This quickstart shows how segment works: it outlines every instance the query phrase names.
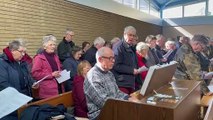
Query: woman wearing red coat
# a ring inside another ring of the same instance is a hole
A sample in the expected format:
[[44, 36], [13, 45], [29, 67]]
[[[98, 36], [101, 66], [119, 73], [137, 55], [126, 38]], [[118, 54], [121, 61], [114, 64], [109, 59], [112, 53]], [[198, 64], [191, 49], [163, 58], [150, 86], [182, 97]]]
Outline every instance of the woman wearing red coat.
[[88, 117], [87, 115], [88, 109], [87, 111], [86, 99], [84, 93], [83, 86], [84, 82], [84, 78], [85, 78], [88, 71], [90, 70], [91, 66], [89, 62], [85, 60], [81, 62], [80, 62], [77, 68], [77, 72], [78, 74], [74, 77], [73, 84], [73, 91], [72, 89], [75, 106], [74, 111], [75, 116], [82, 117]]
[[52, 96], [57, 95], [63, 92], [64, 90], [63, 85], [58, 83], [56, 79], [56, 78], [60, 76], [61, 66], [59, 59], [56, 53], [55, 54], [56, 46], [56, 38], [52, 35], [48, 35], [50, 36], [44, 36], [43, 39], [43, 49], [44, 49], [40, 54], [36, 55], [33, 61], [32, 71], [32, 75], [35, 80], [45, 79], [43, 81], [39, 83], [39, 98], [41, 99], [48, 98]]
[[[138, 66], [139, 68], [145, 66], [146, 68], [146, 57], [148, 54], [148, 52], [149, 48], [147, 44], [143, 42], [139, 42], [136, 47], [136, 53], [138, 61]], [[142, 81], [144, 81], [148, 71], [144, 71], [140, 73]]]

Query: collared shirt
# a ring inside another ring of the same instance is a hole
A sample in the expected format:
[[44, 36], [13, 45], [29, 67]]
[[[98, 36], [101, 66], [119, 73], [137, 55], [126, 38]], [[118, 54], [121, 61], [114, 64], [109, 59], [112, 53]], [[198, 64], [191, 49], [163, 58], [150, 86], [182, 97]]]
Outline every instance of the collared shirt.
[[88, 109], [88, 116], [90, 120], [96, 119], [105, 103], [109, 98], [114, 99], [128, 99], [129, 96], [118, 89], [114, 75], [109, 71], [105, 71], [101, 70], [97, 64], [87, 73], [87, 74], [86, 78], [84, 82], [84, 92], [86, 97]]

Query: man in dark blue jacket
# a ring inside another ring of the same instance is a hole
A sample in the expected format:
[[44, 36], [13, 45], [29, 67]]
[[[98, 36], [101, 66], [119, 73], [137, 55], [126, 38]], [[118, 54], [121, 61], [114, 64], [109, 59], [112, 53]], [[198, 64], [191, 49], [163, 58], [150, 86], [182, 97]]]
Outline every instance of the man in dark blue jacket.
[[136, 36], [136, 29], [132, 26], [127, 26], [124, 30], [124, 37], [118, 47], [118, 53], [115, 60], [115, 64], [113, 70], [113, 72], [116, 78], [119, 89], [125, 93], [130, 94], [135, 91], [135, 83], [137, 79], [140, 83], [141, 81], [139, 75], [138, 76], [139, 72], [137, 70], [138, 66], [137, 61], [135, 47], [134, 45]]
[[[28, 71], [28, 67], [26, 62], [22, 61], [21, 60], [25, 53], [25, 48], [22, 41], [18, 40], [13, 40], [15, 41], [10, 42], [8, 47], [5, 48], [2, 55], [0, 55], [0, 86], [2, 86], [4, 88], [8, 87], [12, 87], [19, 91], [19, 92], [24, 94], [28, 96], [31, 96], [31, 86], [33, 82], [32, 78], [31, 80], [30, 72]], [[17, 120], [17, 116], [16, 112], [15, 112], [1, 119], [2, 120]]]

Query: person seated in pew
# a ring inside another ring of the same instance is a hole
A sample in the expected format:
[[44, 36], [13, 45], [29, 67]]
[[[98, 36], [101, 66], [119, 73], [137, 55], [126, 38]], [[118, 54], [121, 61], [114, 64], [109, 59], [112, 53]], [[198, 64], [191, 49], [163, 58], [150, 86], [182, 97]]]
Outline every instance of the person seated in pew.
[[87, 74], [84, 83], [84, 91], [86, 98], [88, 109], [88, 116], [90, 120], [94, 120], [97, 119], [98, 115], [99, 115], [102, 108], [107, 100], [108, 99], [120, 99], [133, 101], [138, 99], [131, 97], [127, 94], [120, 91], [116, 83], [115, 77], [114, 76], [112, 72], [110, 71], [113, 67], [115, 60], [113, 50], [107, 47], [103, 47], [99, 49], [96, 54], [96, 60], [97, 62], [94, 67], [93, 66]]
[[84, 60], [80, 62], [77, 68], [77, 74], [74, 78], [73, 83], [73, 89], [72, 91], [75, 105], [74, 110], [74, 115], [78, 117], [86, 117], [86, 118], [88, 117], [87, 113], [88, 111], [86, 103], [86, 99], [84, 93], [83, 86], [84, 80], [88, 71], [91, 69], [91, 66], [89, 62], [85, 60]]

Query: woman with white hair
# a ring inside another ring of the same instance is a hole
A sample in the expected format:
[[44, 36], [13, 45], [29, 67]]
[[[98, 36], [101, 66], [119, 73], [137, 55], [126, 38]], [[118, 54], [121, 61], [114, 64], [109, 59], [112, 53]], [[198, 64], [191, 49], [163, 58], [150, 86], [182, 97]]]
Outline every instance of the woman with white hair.
[[[138, 67], [140, 68], [144, 66], [145, 68], [146, 66], [146, 56], [148, 55], [149, 47], [146, 43], [142, 42], [139, 42], [136, 47], [136, 53], [138, 61]], [[144, 71], [140, 73], [142, 81], [144, 81], [145, 77], [146, 77], [147, 71]]]
[[40, 54], [36, 55], [33, 61], [32, 71], [32, 75], [34, 79], [39, 80], [44, 78], [46, 79], [41, 82], [40, 81], [39, 90], [39, 98], [42, 99], [47, 98], [52, 96], [57, 95], [63, 92], [63, 85], [58, 83], [56, 80], [56, 78], [60, 76], [61, 66], [59, 59], [56, 53], [55, 54], [56, 46], [56, 38], [52, 35], [48, 35], [50, 36], [44, 36], [43, 39], [43, 49], [44, 49]]
[[174, 60], [175, 55], [177, 51], [176, 46], [176, 42], [174, 41], [168, 40], [165, 44], [166, 49], [166, 53], [163, 55], [164, 59], [168, 60], [165, 62], [169, 62], [168, 63]]

